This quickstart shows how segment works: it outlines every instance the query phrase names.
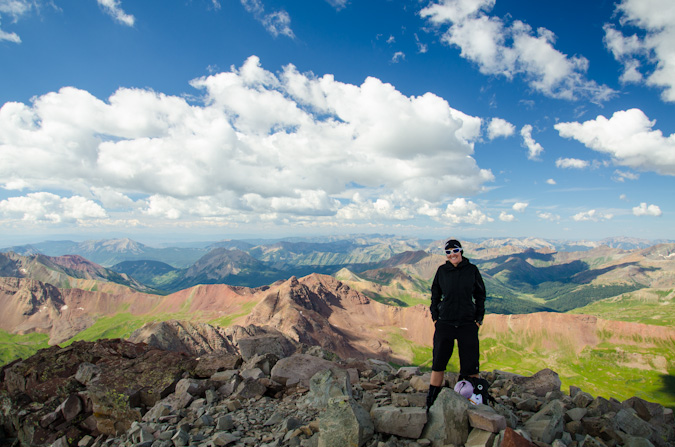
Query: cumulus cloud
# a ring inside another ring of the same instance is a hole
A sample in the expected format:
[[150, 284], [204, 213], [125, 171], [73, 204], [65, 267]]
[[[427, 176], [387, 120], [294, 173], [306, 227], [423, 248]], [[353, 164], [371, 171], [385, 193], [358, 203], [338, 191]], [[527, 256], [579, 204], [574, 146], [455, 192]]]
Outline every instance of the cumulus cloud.
[[481, 211], [477, 204], [474, 203], [463, 198], [458, 198], [448, 205], [442, 215], [442, 221], [454, 224], [467, 223], [465, 224], [481, 225], [495, 220]]
[[517, 202], [513, 204], [512, 209], [515, 211], [520, 213], [524, 212], [529, 205], [528, 203], [524, 202]]
[[515, 126], [509, 122], [503, 119], [499, 118], [492, 118], [488, 125], [487, 131], [487, 135], [490, 140], [501, 137], [508, 137], [512, 136], [515, 132]]
[[522, 127], [520, 133], [523, 139], [523, 144], [528, 150], [528, 159], [534, 160], [538, 160], [540, 155], [544, 150], [541, 144], [537, 143], [532, 136], [533, 127], [529, 124]]
[[578, 213], [573, 216], [572, 215], [572, 219], [576, 221], [591, 221], [596, 222], [613, 219], [614, 215], [610, 213], [604, 213], [597, 210], [593, 209], [588, 211]]
[[663, 175], [675, 175], [675, 134], [665, 137], [660, 130], [653, 130], [656, 121], [650, 121], [639, 108], [615, 112], [610, 119], [600, 116], [595, 119], [581, 123], [575, 122], [559, 123], [554, 126], [562, 137], [576, 139], [591, 149], [610, 155], [616, 164], [644, 171], [653, 171]]
[[348, 0], [325, 0], [338, 11], [346, 7]]
[[104, 101], [85, 91], [69, 87], [37, 97], [29, 104], [10, 102], [0, 107], [0, 187], [15, 192], [63, 191], [95, 201], [109, 213], [123, 211], [134, 217], [218, 219], [248, 221], [263, 218], [300, 219], [401, 220], [424, 214], [419, 209], [438, 209], [438, 218], [464, 204], [461, 222], [484, 222], [489, 219], [472, 203], [459, 198], [479, 193], [494, 177], [490, 170], [480, 169], [473, 157], [473, 142], [480, 137], [481, 120], [451, 108], [445, 100], [431, 93], [409, 97], [376, 78], [368, 78], [360, 85], [340, 83], [330, 75], [301, 74], [291, 64], [276, 74], [263, 69], [254, 55], [238, 68], [193, 80], [190, 85], [202, 92], [201, 102], [191, 104], [183, 97], [166, 95], [149, 90], [122, 88]]
[[126, 13], [121, 8], [119, 0], [97, 0], [98, 4], [103, 8], [106, 13], [112, 17], [118, 22], [127, 26], [133, 26], [135, 22], [134, 16]]
[[589, 161], [572, 158], [559, 158], [556, 162], [556, 167], [560, 168], [575, 169], [584, 169], [590, 165]]
[[632, 211], [635, 216], [653, 216], [658, 217], [662, 215], [662, 212], [659, 206], [653, 204], [647, 205], [647, 202], [642, 202], [640, 205], [633, 208]]
[[[258, 21], [264, 26], [267, 31], [275, 37], [283, 35], [293, 39], [295, 36], [290, 26], [291, 19], [287, 12], [283, 10], [267, 13], [261, 0], [241, 0], [241, 4], [243, 5], [247, 12], [251, 13], [255, 18]], [[335, 3], [340, 3], [339, 1]]]
[[511, 222], [515, 220], [515, 216], [504, 211], [502, 211], [499, 216], [499, 219], [502, 221], [507, 222]]
[[539, 28], [535, 31], [527, 24], [519, 20], [510, 21], [489, 15], [495, 4], [495, 0], [441, 0], [431, 3], [420, 11], [420, 15], [435, 25], [448, 27], [442, 36], [442, 41], [446, 44], [459, 47], [461, 56], [476, 64], [482, 74], [502, 76], [510, 80], [517, 76], [522, 76], [532, 89], [550, 97], [571, 100], [587, 98], [595, 102], [604, 102], [614, 95], [614, 90], [604, 85], [600, 85], [584, 76], [590, 63], [583, 57], [567, 55], [554, 48], [556, 36], [547, 28]]
[[7, 218], [14, 218], [31, 222], [46, 222], [55, 223], [84, 221], [85, 220], [106, 218], [107, 214], [103, 208], [93, 201], [80, 196], [62, 197], [46, 192], [38, 192], [19, 197], [13, 197], [0, 201], [0, 214]]
[[639, 28], [640, 34], [625, 35], [622, 30], [611, 24], [605, 24], [605, 44], [617, 61], [623, 64], [623, 73], [620, 79], [624, 82], [645, 82], [649, 85], [663, 89], [662, 100], [670, 102], [675, 102], [675, 4], [668, 0], [622, 0], [616, 7], [620, 28]]
[[555, 185], [558, 183], [553, 179], [551, 178], [546, 180], [546, 183], [550, 185]]

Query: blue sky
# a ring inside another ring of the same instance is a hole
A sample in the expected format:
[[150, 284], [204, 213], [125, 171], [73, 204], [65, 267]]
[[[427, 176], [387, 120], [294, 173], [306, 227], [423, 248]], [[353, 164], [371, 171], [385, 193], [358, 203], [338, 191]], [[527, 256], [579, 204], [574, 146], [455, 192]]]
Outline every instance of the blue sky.
[[181, 2], [112, 0], [0, 0], [0, 239], [7, 244], [65, 237], [82, 239], [127, 236], [140, 240], [372, 233], [391, 233], [433, 238], [526, 236], [573, 240], [625, 236], [674, 240], [675, 110], [675, 4], [669, 0], [531, 2], [498, 0], [384, 1], [185, 0]]

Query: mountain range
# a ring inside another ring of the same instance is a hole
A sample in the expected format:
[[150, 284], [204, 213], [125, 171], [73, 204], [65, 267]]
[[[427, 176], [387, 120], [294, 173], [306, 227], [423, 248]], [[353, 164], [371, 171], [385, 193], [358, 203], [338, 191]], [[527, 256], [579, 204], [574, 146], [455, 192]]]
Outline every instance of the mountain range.
[[[432, 330], [428, 308], [429, 285], [436, 269], [445, 259], [438, 248], [443, 242], [364, 237], [323, 242], [277, 241], [268, 244], [228, 241], [200, 248], [202, 255], [182, 269], [158, 260], [136, 258], [153, 251], [129, 240], [85, 245], [99, 247], [97, 253], [116, 253], [118, 263], [105, 267], [76, 254], [52, 256], [33, 252], [20, 255], [13, 251], [0, 254], [0, 342], [4, 362], [30, 353], [30, 349], [51, 344], [68, 344], [74, 341], [136, 336], [138, 342], [187, 336], [168, 344], [175, 346], [194, 345], [223, 328], [260, 328], [277, 331], [299, 343], [320, 346], [343, 357], [373, 357], [400, 364], [429, 365]], [[597, 392], [626, 389], [626, 395], [643, 391], [657, 401], [675, 403], [675, 391], [665, 385], [675, 370], [675, 313], [673, 307], [675, 268], [675, 243], [628, 249], [605, 245], [561, 252], [552, 246], [523, 247], [490, 241], [465, 243], [465, 255], [481, 268], [488, 290], [486, 323], [482, 338], [482, 364], [526, 374], [550, 366]], [[600, 373], [606, 367], [597, 367], [598, 358], [611, 363], [621, 374]], [[168, 332], [162, 321], [181, 321]], [[633, 377], [633, 382], [622, 382], [623, 377]]]

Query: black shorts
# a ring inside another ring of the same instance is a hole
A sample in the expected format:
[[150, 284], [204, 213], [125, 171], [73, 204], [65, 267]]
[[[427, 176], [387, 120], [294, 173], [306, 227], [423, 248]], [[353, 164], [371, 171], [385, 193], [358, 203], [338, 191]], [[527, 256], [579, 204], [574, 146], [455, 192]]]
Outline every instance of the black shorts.
[[455, 339], [457, 342], [459, 351], [460, 367], [460, 375], [468, 376], [479, 373], [479, 350], [478, 327], [476, 323], [469, 323], [458, 326], [437, 321], [435, 325], [435, 331], [433, 341], [433, 358], [432, 371], [445, 371], [453, 352]]

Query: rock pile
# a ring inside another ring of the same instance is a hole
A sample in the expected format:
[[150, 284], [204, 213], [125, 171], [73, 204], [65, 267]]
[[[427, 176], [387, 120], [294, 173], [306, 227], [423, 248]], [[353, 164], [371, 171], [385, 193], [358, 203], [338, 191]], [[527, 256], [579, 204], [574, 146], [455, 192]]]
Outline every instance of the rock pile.
[[479, 447], [675, 447], [675, 426], [672, 410], [635, 397], [622, 402], [593, 396], [575, 387], [564, 394], [557, 373], [544, 369], [530, 378], [499, 371], [481, 373], [492, 385], [489, 392], [497, 399], [494, 405], [474, 405], [451, 389], [458, 377], [446, 373], [446, 385], [429, 411], [424, 408], [429, 375], [412, 366], [396, 369], [379, 360], [340, 360], [320, 349], [312, 348], [283, 357], [269, 351], [269, 341], [248, 344], [245, 354], [206, 355], [198, 359], [120, 340], [104, 340], [94, 343], [78, 342], [66, 348], [51, 347], [24, 361], [15, 362], [1, 369], [0, 408], [0, 445], [79, 447], [177, 447], [190, 446], [331, 447], [354, 446], [381, 447], [456, 446]]

